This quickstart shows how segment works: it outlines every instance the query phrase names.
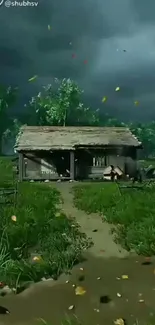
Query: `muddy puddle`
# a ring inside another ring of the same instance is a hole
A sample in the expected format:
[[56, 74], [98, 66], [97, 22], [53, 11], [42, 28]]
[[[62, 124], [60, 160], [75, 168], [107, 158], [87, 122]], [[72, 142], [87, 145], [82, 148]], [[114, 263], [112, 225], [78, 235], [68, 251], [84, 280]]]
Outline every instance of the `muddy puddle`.
[[[10, 310], [10, 315], [0, 315], [0, 325], [7, 324], [14, 324], [18, 325], [29, 324], [39, 324], [37, 319], [42, 318], [51, 324], [55, 325], [59, 325], [66, 315], [71, 317], [75, 314], [84, 325], [94, 325], [113, 324], [113, 321], [118, 318], [124, 318], [129, 325], [135, 323], [137, 318], [142, 324], [155, 319], [155, 276], [154, 272], [155, 264], [155, 260], [151, 259], [151, 264], [148, 263], [149, 261], [142, 257], [129, 257], [125, 259], [113, 259], [96, 258], [89, 256], [87, 261], [75, 267], [70, 276], [63, 276], [57, 281], [47, 281], [36, 285], [17, 296], [9, 296], [0, 298], [0, 304]], [[76, 296], [73, 284], [84, 287], [86, 293], [82, 296]], [[67, 309], [72, 305], [76, 307], [72, 310]], [[122, 279], [122, 275], [127, 275], [128, 279]], [[67, 279], [70, 282], [66, 283]]]

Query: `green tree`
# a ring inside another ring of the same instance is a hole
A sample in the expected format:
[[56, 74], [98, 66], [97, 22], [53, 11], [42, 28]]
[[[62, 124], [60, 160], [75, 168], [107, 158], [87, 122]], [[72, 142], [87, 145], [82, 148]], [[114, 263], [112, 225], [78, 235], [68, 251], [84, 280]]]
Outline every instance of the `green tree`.
[[5, 141], [6, 139], [6, 141], [11, 138], [16, 138], [19, 132], [19, 130], [22, 125], [22, 123], [17, 119], [13, 119], [11, 120], [12, 122], [9, 128], [8, 128], [3, 132], [3, 136], [2, 136]]
[[142, 143], [144, 148], [143, 153], [144, 157], [146, 158], [149, 156], [155, 156], [155, 121], [153, 121], [149, 123], [130, 123], [130, 128], [132, 131]]
[[[155, 121], [147, 124], [137, 123], [124, 123], [116, 118], [112, 117], [107, 114], [103, 115], [99, 110], [94, 111], [87, 107], [82, 103], [82, 98], [83, 92], [78, 86], [75, 82], [70, 79], [65, 79], [61, 80], [55, 79], [53, 83], [43, 88], [36, 96], [31, 98], [31, 99], [26, 107], [26, 112], [20, 120], [25, 124], [30, 125], [38, 125], [73, 126], [83, 125], [116, 126], [114, 127], [124, 126], [129, 127], [131, 130], [143, 144], [144, 148], [143, 152], [146, 158], [149, 155], [155, 155]], [[7, 128], [3, 126], [5, 130]]]
[[111, 118], [109, 117], [105, 122], [105, 126], [109, 127], [113, 126], [114, 127], [125, 127], [126, 125], [126, 124], [120, 121], [116, 118]]
[[10, 117], [11, 115], [10, 108], [15, 104], [17, 96], [17, 88], [7, 87], [7, 88], [1, 85], [0, 86], [0, 150], [1, 152], [1, 147], [3, 134], [6, 129], [10, 127], [12, 123], [12, 119]]
[[22, 126], [21, 122], [17, 119], [12, 119], [10, 127], [5, 130], [2, 136], [2, 152], [5, 154], [13, 154], [14, 152], [13, 148], [15, 144], [16, 139], [19, 132], [20, 127]]
[[84, 106], [84, 105], [81, 101], [81, 97], [83, 92], [78, 86], [75, 82], [69, 79], [64, 79], [60, 81], [56, 78], [53, 85], [51, 84], [43, 88], [42, 92], [38, 93], [38, 95], [32, 98], [27, 106], [28, 113], [27, 116], [27, 125], [53, 125], [57, 126], [82, 125], [98, 125], [98, 111], [94, 112], [89, 108]]

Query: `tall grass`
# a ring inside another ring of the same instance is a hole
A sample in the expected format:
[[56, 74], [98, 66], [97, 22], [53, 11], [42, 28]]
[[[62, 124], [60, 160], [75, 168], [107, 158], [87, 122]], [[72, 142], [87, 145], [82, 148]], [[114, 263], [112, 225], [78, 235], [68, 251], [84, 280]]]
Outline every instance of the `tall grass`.
[[106, 221], [115, 225], [116, 226], [113, 230], [115, 235], [115, 241], [121, 243], [122, 246], [128, 250], [135, 250], [138, 254], [149, 255], [154, 255], [155, 253], [155, 185], [146, 186], [142, 189], [124, 189], [120, 191], [116, 183], [100, 184], [91, 184], [83, 186], [76, 186], [74, 189], [74, 202], [77, 207], [89, 213], [94, 212], [100, 213]]
[[[38, 281], [43, 277], [56, 277], [62, 272], [67, 272], [80, 258], [83, 248], [89, 245], [85, 235], [80, 233], [78, 226], [74, 220], [69, 220], [60, 210], [61, 197], [58, 191], [53, 187], [47, 184], [25, 183], [19, 183], [18, 187], [17, 204], [13, 205], [1, 204], [0, 209], [1, 222], [0, 223], [0, 280], [11, 286], [16, 286], [28, 281]], [[0, 160], [0, 174], [3, 173], [3, 185], [13, 184], [12, 171], [12, 166], [9, 161]], [[16, 216], [16, 221], [12, 220], [11, 216]], [[34, 261], [34, 256], [38, 256], [38, 261]], [[7, 183], [4, 175], [7, 171]]]

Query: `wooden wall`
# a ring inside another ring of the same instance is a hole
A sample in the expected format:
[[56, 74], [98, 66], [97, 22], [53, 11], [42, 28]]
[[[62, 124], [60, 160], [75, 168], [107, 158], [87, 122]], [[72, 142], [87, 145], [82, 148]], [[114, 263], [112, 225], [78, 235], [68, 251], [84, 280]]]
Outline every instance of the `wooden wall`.
[[66, 170], [66, 177], [69, 177], [69, 173], [67, 174], [68, 169], [70, 168], [69, 163], [70, 162], [69, 157], [69, 152], [57, 152], [43, 152], [39, 151], [38, 153], [36, 152], [24, 152], [23, 157], [23, 177], [26, 181], [26, 179], [31, 180], [54, 180], [59, 179], [60, 175], [65, 173]]
[[[132, 177], [135, 172], [137, 166], [136, 161], [136, 150], [127, 149], [123, 151], [122, 149], [115, 149], [103, 150], [88, 150], [84, 149], [75, 151], [75, 169], [75, 178], [84, 179], [91, 178], [94, 176], [100, 179], [103, 175], [104, 168], [110, 165], [114, 165], [114, 167], [118, 167], [126, 174], [128, 174]], [[29, 180], [54, 180], [62, 178], [70, 179], [70, 151], [60, 151], [46, 152], [40, 151], [38, 152], [23, 152], [23, 174], [21, 178]], [[22, 166], [22, 164], [19, 165]]]
[[114, 167], [119, 167], [123, 172], [123, 173], [127, 174], [131, 177], [133, 177], [135, 173], [137, 167], [136, 156], [136, 150], [133, 148], [124, 148], [126, 149], [118, 148], [110, 148], [112, 149], [96, 150], [89, 150], [85, 151], [85, 154], [82, 150], [77, 152], [76, 155], [78, 157], [78, 161], [76, 165], [76, 171], [77, 177], [86, 179], [96, 177], [94, 178], [99, 178], [103, 177], [104, 168], [110, 165], [114, 165]]
[[57, 169], [55, 163], [52, 158], [52, 155], [41, 153], [24, 153], [24, 168], [23, 177], [26, 179], [38, 180], [45, 179], [43, 180], [52, 179], [50, 180], [58, 179], [59, 177]]

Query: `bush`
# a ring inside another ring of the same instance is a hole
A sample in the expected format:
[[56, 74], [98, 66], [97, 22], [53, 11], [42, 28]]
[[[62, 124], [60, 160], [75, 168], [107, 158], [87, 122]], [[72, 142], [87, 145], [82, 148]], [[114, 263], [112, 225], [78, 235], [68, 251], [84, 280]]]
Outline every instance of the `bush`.
[[[48, 184], [28, 183], [19, 183], [18, 188], [17, 205], [0, 205], [1, 216], [0, 229], [0, 281], [4, 282], [11, 286], [16, 286], [26, 281], [38, 281], [43, 277], [57, 277], [61, 272], [65, 272], [73, 266], [80, 258], [83, 248], [89, 245], [85, 235], [80, 233], [78, 226], [73, 219], [67, 219], [65, 215], [60, 211], [59, 203], [61, 202], [61, 198], [59, 192], [53, 187]], [[33, 260], [34, 255], [38, 257], [38, 261]], [[11, 215], [17, 217], [12, 220]]]
[[121, 244], [126, 250], [135, 250], [139, 254], [148, 255], [155, 255], [155, 204], [154, 206], [155, 198], [155, 185], [146, 186], [141, 189], [124, 189], [120, 192], [116, 183], [104, 183], [100, 184], [91, 184], [84, 186], [78, 186], [74, 188], [74, 202], [77, 207], [89, 213], [94, 212], [98, 212], [105, 218], [103, 219], [116, 226], [112, 229], [115, 234], [115, 241]]

